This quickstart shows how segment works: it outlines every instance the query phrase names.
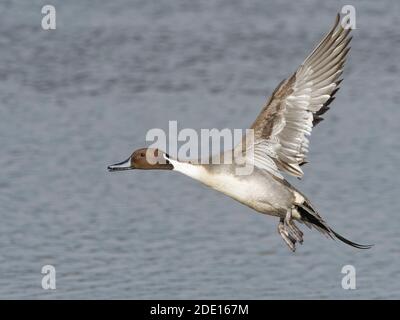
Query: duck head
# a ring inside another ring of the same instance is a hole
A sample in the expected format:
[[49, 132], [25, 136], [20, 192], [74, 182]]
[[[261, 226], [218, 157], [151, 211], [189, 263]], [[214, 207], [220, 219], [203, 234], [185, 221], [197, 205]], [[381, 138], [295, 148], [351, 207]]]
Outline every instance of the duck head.
[[117, 171], [137, 169], [150, 170], [172, 170], [173, 166], [168, 160], [169, 156], [161, 150], [152, 148], [140, 148], [142, 149], [135, 150], [130, 157], [126, 160], [119, 163], [108, 166], [108, 171]]

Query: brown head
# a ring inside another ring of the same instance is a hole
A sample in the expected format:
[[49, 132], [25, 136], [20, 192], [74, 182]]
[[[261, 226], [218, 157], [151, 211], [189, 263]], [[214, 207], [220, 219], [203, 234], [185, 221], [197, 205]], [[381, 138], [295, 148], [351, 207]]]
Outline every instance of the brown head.
[[168, 160], [169, 156], [165, 153], [159, 149], [147, 148], [143, 148], [137, 150], [133, 152], [131, 156], [126, 160], [116, 164], [108, 166], [108, 171], [117, 171], [137, 169], [150, 170], [156, 170], [154, 169], [163, 170], [172, 170], [173, 166]]

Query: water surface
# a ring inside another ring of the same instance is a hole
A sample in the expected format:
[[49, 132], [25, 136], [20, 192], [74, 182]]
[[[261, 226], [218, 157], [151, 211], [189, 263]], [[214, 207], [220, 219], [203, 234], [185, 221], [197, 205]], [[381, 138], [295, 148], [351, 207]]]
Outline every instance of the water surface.
[[[133, 149], [145, 145], [145, 133], [151, 128], [168, 128], [168, 120], [177, 120], [181, 128], [246, 128], [251, 124], [275, 86], [293, 72], [332, 24], [336, 13], [345, 2], [321, 3], [315, 0], [302, 1], [294, 5], [292, 1], [111, 1], [52, 1], [57, 10], [57, 30], [42, 31], [40, 9], [47, 1], [10, 1], [0, 2], [0, 215], [0, 298], [66, 299], [71, 298], [153, 298], [266, 299], [289, 298], [400, 298], [399, 186], [398, 169], [400, 158], [399, 122], [400, 111], [399, 66], [400, 46], [398, 1], [353, 1], [357, 11], [357, 24], [342, 87], [326, 118], [313, 132], [309, 160], [303, 181], [290, 180], [310, 198], [333, 228], [357, 242], [376, 244], [372, 250], [360, 251], [323, 237], [315, 231], [305, 230], [305, 244], [293, 255], [276, 232], [277, 220], [261, 215], [183, 176], [166, 172], [128, 172], [113, 175], [106, 171], [106, 165], [125, 159]], [[44, 291], [41, 287], [41, 267], [47, 264], [55, 265], [57, 272], [57, 290]], [[357, 290], [346, 291], [341, 288], [342, 266], [353, 264], [357, 271]]]

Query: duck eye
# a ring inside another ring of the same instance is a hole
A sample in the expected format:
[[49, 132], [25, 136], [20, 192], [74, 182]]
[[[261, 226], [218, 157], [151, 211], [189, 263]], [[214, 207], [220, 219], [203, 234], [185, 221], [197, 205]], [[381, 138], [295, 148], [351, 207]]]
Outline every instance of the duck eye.
[[140, 156], [143, 157], [145, 156], [145, 153], [141, 153]]

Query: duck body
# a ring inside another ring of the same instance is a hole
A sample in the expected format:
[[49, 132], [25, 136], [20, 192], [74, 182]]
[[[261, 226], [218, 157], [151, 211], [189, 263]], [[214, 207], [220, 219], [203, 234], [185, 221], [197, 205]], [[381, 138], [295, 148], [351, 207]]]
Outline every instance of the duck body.
[[[170, 159], [175, 171], [177, 171], [194, 179], [213, 189], [222, 193], [247, 206], [261, 213], [284, 218], [288, 210], [296, 205], [296, 200], [300, 202], [304, 201], [304, 197], [285, 180], [278, 179], [267, 171], [255, 167], [250, 175], [237, 175], [235, 172], [235, 164], [220, 164], [216, 165], [210, 164], [193, 164]], [[301, 217], [294, 213], [293, 218], [299, 218]]]
[[329, 227], [310, 202], [306, 197], [286, 180], [282, 179], [267, 171], [258, 167], [254, 167], [251, 173], [247, 175], [236, 175], [236, 164], [194, 164], [190, 162], [182, 162], [168, 157], [168, 163], [172, 165], [173, 170], [181, 173], [204, 184], [208, 187], [224, 194], [258, 212], [279, 218], [278, 231], [289, 248], [294, 252], [296, 242], [302, 244], [303, 242], [303, 232], [295, 225], [294, 220], [306, 225], [310, 228], [314, 228], [323, 234], [330, 238], [335, 238], [353, 247], [360, 249], [368, 249], [372, 245], [364, 245], [353, 242], [342, 236]]

